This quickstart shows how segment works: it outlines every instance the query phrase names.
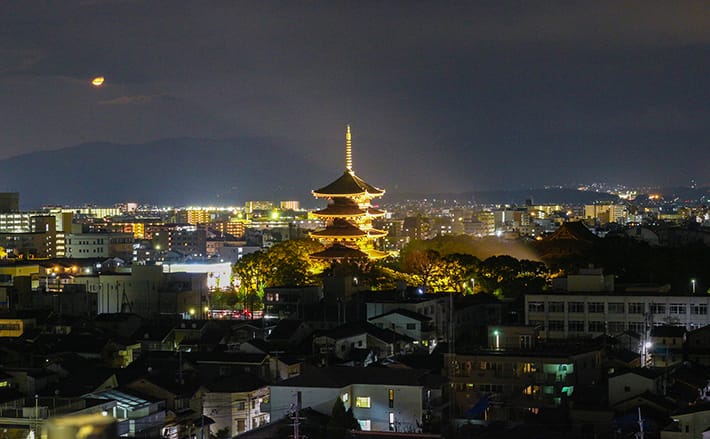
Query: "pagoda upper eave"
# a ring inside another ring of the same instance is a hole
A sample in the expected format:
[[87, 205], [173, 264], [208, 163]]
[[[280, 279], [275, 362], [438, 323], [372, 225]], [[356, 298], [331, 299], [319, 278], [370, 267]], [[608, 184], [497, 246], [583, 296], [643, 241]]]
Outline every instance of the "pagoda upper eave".
[[355, 239], [366, 238], [369, 236], [368, 232], [363, 231], [358, 229], [354, 230], [346, 230], [334, 228], [328, 228], [311, 232], [310, 231], [310, 236], [315, 238], [336, 239]]
[[324, 198], [351, 197], [369, 196], [374, 197], [382, 196], [385, 192], [384, 190], [374, 187], [355, 175], [354, 172], [346, 170], [343, 175], [328, 185], [312, 192], [315, 197]]
[[367, 233], [370, 238], [378, 238], [386, 236], [388, 234], [386, 231], [375, 229], [370, 229], [366, 231], [368, 232]]
[[359, 208], [355, 204], [355, 206], [348, 205], [342, 206], [331, 204], [325, 208], [311, 213], [316, 217], [333, 218], [348, 218], [364, 216], [370, 213]]

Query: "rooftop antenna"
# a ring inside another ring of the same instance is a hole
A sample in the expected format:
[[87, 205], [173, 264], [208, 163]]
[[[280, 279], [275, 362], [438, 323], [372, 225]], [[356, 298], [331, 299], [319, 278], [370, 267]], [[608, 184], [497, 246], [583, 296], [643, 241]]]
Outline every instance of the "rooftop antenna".
[[345, 156], [346, 160], [346, 170], [351, 173], [353, 172], [352, 167], [352, 142], [351, 129], [349, 123], [346, 126], [346, 152]]

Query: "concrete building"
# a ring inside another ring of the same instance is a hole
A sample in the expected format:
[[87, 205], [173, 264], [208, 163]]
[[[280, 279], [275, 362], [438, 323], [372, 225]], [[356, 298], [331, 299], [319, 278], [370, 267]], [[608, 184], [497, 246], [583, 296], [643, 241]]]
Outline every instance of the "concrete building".
[[241, 374], [232, 376], [221, 377], [206, 386], [209, 391], [204, 394], [203, 414], [216, 422], [209, 427], [213, 435], [226, 428], [230, 438], [234, 436], [264, 425], [268, 423], [270, 419], [269, 412], [261, 412], [262, 404], [269, 401], [269, 389], [266, 383], [256, 376], [249, 374]]
[[67, 258], [109, 258], [109, 238], [108, 234], [98, 233], [76, 234], [70, 233], [65, 235], [65, 254]]
[[623, 293], [601, 292], [570, 292], [566, 293], [529, 294], [525, 295], [525, 324], [542, 327], [541, 335], [548, 338], [593, 337], [604, 333], [614, 335], [628, 330], [645, 335], [651, 327], [661, 325], [683, 326], [688, 330], [702, 327], [710, 324], [710, 316], [707, 311], [710, 306], [710, 295], [671, 295], [661, 292], [627, 292]]
[[449, 298], [445, 296], [423, 295], [416, 298], [388, 297], [383, 294], [376, 294], [365, 298], [366, 308], [366, 317], [368, 320], [374, 317], [399, 309], [405, 310], [422, 315], [431, 319], [429, 326], [435, 328], [438, 340], [446, 339], [450, 329]]
[[19, 212], [19, 192], [2, 192], [0, 195], [0, 213]]
[[626, 224], [628, 213], [626, 206], [622, 204], [604, 203], [599, 204], [585, 205], [584, 208], [584, 217], [587, 221], [599, 224], [615, 223], [622, 224]]
[[492, 349], [450, 354], [444, 354], [446, 371], [454, 393], [454, 412], [456, 417], [476, 417], [491, 420], [503, 420], [512, 421], [525, 419], [530, 413], [536, 414], [542, 408], [553, 408], [562, 406], [564, 401], [573, 394], [576, 388], [583, 387], [599, 380], [601, 376], [601, 348], [559, 345], [535, 349]]
[[288, 414], [291, 406], [296, 403], [296, 394], [300, 393], [302, 407], [309, 407], [321, 413], [330, 414], [336, 399], [340, 398], [345, 406], [346, 410], [351, 409], [362, 430], [373, 431], [418, 432], [421, 424], [426, 396], [425, 387], [422, 383], [426, 374], [421, 371], [409, 369], [368, 368], [352, 367], [328, 367], [309, 371], [271, 386], [271, 419], [280, 419]]

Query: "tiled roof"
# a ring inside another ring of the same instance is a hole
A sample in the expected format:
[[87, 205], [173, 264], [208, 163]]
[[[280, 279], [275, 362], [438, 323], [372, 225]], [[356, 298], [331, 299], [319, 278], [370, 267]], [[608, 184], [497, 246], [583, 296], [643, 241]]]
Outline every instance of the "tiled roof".
[[298, 329], [303, 323], [301, 320], [291, 319], [281, 319], [276, 326], [271, 332], [268, 337], [269, 341], [278, 340], [283, 340], [290, 339], [295, 333]]
[[651, 329], [650, 335], [653, 337], [682, 337], [687, 332], [685, 327], [679, 326], [665, 325], [663, 326], [656, 326]]
[[330, 330], [318, 332], [315, 336], [325, 336], [334, 339], [338, 339], [350, 337], [366, 333], [383, 341], [391, 343], [398, 340], [411, 341], [411, 338], [386, 329], [382, 329], [370, 323], [364, 322], [352, 322], [337, 327]]
[[316, 237], [362, 237], [367, 236], [367, 232], [360, 229], [356, 226], [345, 220], [339, 218], [334, 220], [332, 224], [321, 230], [311, 232], [310, 235]]
[[221, 377], [206, 385], [209, 390], [213, 392], [250, 392], [266, 386], [268, 384], [260, 378], [254, 375], [246, 373], [236, 375]]
[[596, 236], [580, 221], [576, 221], [574, 222], [565, 222], [551, 235], [544, 239], [547, 241], [558, 240], [572, 240], [590, 242], [596, 239]]
[[271, 387], [316, 387], [339, 388], [353, 384], [420, 386], [423, 378], [427, 372], [419, 370], [407, 369], [395, 369], [366, 367], [328, 367], [311, 369], [300, 375], [280, 382]]
[[328, 185], [319, 189], [313, 191], [313, 195], [322, 197], [363, 195], [367, 194], [374, 195], [380, 195], [384, 194], [384, 190], [375, 187], [367, 183], [353, 173], [346, 170], [343, 175]]
[[357, 249], [352, 248], [339, 244], [334, 244], [322, 251], [311, 254], [310, 257], [318, 259], [359, 259], [368, 258], [367, 254]]
[[362, 216], [366, 214], [366, 211], [360, 208], [356, 202], [347, 198], [336, 198], [333, 203], [328, 204], [326, 208], [313, 212], [314, 216], [333, 216], [335, 217], [340, 216], [345, 217], [358, 216]]
[[399, 314], [412, 319], [417, 320], [421, 322], [427, 322], [432, 320], [431, 318], [423, 315], [406, 309], [398, 308], [383, 314], [373, 317], [367, 320], [371, 320], [386, 316], [393, 314]]

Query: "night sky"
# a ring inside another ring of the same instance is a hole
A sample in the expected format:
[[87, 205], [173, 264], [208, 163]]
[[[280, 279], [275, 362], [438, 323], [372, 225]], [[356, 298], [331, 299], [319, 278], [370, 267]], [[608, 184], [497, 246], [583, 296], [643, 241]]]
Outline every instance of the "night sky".
[[[494, 1], [486, 2], [400, 1], [104, 1], [57, 2], [0, 0], [0, 159], [34, 151], [61, 148], [92, 141], [132, 143], [183, 136], [214, 138], [249, 137], [278, 143], [337, 173], [344, 169], [343, 136], [345, 123], [353, 125], [355, 171], [372, 183], [397, 191], [431, 191], [535, 187], [604, 181], [612, 183], [666, 185], [710, 184], [710, 3], [706, 1]], [[92, 87], [90, 80], [101, 74], [107, 79], [101, 88]]]

